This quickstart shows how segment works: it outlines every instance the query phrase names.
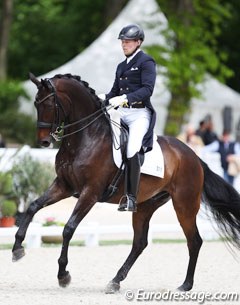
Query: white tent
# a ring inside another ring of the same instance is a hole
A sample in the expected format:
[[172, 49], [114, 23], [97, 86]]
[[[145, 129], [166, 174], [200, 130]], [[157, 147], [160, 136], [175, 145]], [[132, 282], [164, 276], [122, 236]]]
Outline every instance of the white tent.
[[191, 112], [189, 117], [189, 121], [194, 125], [197, 126], [200, 120], [206, 116], [207, 114], [211, 114], [212, 116], [215, 129], [219, 136], [222, 134], [223, 128], [223, 111], [225, 107], [232, 107], [232, 122], [233, 134], [235, 135], [237, 125], [240, 118], [240, 94], [235, 91], [229, 87], [210, 77], [207, 77], [205, 83], [200, 86], [202, 94], [202, 99], [193, 99], [192, 102]]
[[[144, 28], [146, 39], [143, 46], [148, 46], [154, 43], [164, 44], [164, 39], [160, 32], [167, 26], [167, 21], [155, 0], [148, 0], [146, 5], [146, 0], [131, 0], [109, 27], [87, 48], [80, 54], [65, 64], [54, 70], [49, 72], [41, 77], [51, 77], [58, 73], [63, 74], [68, 73], [80, 75], [83, 80], [89, 82], [90, 86], [95, 89], [97, 93], [107, 93], [111, 88], [115, 75], [116, 65], [124, 59], [120, 44], [117, 39], [119, 32], [123, 26], [132, 23], [138, 23]], [[198, 123], [205, 115], [209, 113], [213, 115], [216, 131], [221, 132], [222, 124], [221, 112], [225, 105], [229, 105], [234, 108], [234, 124], [237, 122], [240, 105], [240, 95], [235, 92], [226, 86], [213, 79], [209, 79], [202, 85], [203, 99], [199, 100], [194, 99], [192, 105], [192, 111], [188, 120], [197, 127]], [[170, 95], [164, 84], [164, 79], [159, 72], [152, 100], [158, 115], [156, 126], [156, 133], [162, 135], [167, 113], [167, 106], [169, 101]], [[33, 100], [36, 92], [36, 88], [30, 81], [26, 81], [24, 85], [32, 100]], [[33, 114], [35, 114], [33, 104], [22, 100], [22, 111]], [[81, 39], [81, 37], [76, 37], [76, 39]]]

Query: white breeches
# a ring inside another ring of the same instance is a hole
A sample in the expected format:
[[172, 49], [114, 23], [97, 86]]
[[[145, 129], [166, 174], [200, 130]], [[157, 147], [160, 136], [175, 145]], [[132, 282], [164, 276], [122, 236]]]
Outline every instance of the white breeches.
[[149, 127], [151, 117], [151, 113], [149, 109], [147, 108], [125, 108], [119, 107], [118, 110], [120, 114], [121, 118], [124, 122], [129, 128], [129, 136], [127, 148], [127, 158], [129, 158], [133, 157], [136, 153], [140, 151], [142, 144], [143, 139]]

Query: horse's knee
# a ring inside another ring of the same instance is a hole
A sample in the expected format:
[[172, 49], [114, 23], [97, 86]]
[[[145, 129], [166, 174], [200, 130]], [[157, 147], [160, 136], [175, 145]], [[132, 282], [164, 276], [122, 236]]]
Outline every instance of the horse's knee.
[[41, 207], [38, 200], [36, 200], [32, 202], [29, 206], [26, 212], [26, 214], [28, 214], [30, 216], [34, 216]]
[[72, 237], [74, 233], [74, 228], [73, 228], [70, 226], [66, 224], [63, 231], [63, 239], [65, 239], [70, 240]]

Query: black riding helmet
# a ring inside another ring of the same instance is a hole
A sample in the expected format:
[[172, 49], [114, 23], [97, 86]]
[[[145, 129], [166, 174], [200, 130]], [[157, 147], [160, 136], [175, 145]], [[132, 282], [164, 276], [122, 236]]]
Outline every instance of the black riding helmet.
[[118, 38], [118, 39], [125, 40], [139, 40], [143, 41], [144, 39], [144, 32], [141, 27], [136, 24], [132, 24], [125, 26], [120, 32]]

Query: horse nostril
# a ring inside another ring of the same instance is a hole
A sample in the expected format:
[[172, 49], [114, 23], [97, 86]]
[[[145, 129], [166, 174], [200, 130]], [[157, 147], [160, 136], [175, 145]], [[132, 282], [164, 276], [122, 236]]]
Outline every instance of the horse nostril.
[[46, 147], [48, 147], [51, 143], [48, 141], [41, 141], [40, 145], [41, 143], [41, 146]]
[[51, 141], [47, 139], [44, 139], [39, 141], [39, 145], [43, 147], [49, 147], [51, 143]]

